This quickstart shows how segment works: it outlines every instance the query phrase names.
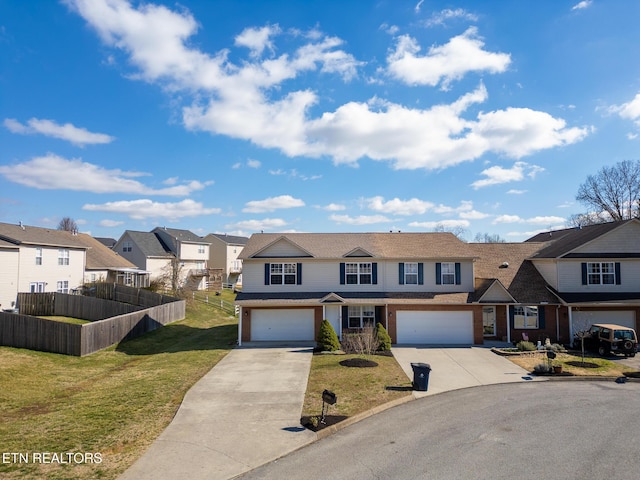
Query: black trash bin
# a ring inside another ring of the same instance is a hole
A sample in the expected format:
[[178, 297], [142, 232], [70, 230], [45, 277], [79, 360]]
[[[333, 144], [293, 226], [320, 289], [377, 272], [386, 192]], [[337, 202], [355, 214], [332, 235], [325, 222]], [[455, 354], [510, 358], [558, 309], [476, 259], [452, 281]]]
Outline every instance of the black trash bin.
[[430, 375], [431, 368], [429, 364], [421, 363], [411, 363], [411, 368], [412, 366], [414, 376], [413, 381], [413, 388], [418, 391], [427, 391], [428, 389], [429, 373]]

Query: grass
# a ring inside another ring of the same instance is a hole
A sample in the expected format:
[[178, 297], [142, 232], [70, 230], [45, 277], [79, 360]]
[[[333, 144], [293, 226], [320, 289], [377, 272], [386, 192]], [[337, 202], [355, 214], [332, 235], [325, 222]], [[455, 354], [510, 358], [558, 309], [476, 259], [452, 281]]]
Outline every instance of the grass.
[[358, 368], [341, 366], [340, 362], [349, 359], [361, 357], [357, 355], [347, 355], [315, 354], [313, 358], [303, 408], [303, 416], [321, 415], [322, 406], [322, 392], [327, 389], [335, 393], [337, 397], [337, 403], [329, 408], [328, 414], [349, 417], [390, 401], [410, 394], [411, 382], [393, 356], [379, 356], [365, 357], [378, 363], [378, 367], [368, 368]]
[[[0, 346], [0, 443], [2, 452], [29, 454], [30, 458], [37, 452], [74, 453], [101, 453], [102, 463], [67, 464], [0, 461], [0, 479], [115, 479], [139, 457], [171, 421], [188, 389], [217, 363], [233, 346], [237, 337], [237, 321], [222, 311], [204, 303], [190, 301], [188, 306], [186, 318], [138, 338], [82, 358]], [[232, 292], [224, 292], [223, 298], [233, 301]]]
[[39, 318], [55, 321], [74, 324], [80, 324], [80, 325], [84, 324], [91, 323], [90, 321], [71, 317], [61, 316], [39, 316]]
[[[634, 369], [616, 362], [599, 357], [590, 355], [585, 355], [585, 362], [583, 367], [581, 355], [575, 355], [567, 353], [559, 353], [553, 361], [553, 365], [562, 365], [564, 372], [579, 376], [592, 376], [615, 377], [621, 376], [626, 372], [632, 372]], [[507, 356], [506, 358], [530, 372], [532, 372], [536, 365], [547, 362], [546, 354], [539, 352], [533, 352], [528, 355], [518, 356]]]

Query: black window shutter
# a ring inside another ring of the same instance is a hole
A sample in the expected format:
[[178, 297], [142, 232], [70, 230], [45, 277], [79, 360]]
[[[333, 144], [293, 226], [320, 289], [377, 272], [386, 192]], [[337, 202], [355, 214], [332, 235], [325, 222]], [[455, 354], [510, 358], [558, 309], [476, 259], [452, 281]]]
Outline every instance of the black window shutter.
[[582, 279], [582, 285], [587, 285], [587, 265], [586, 263], [582, 263], [581, 265]]
[[545, 327], [545, 306], [541, 304], [538, 308], [538, 328], [540, 329], [544, 329]]
[[345, 263], [340, 263], [340, 284], [343, 285], [345, 284]]
[[419, 263], [418, 266], [418, 283], [419, 285], [423, 285], [424, 283], [424, 265], [423, 263]]
[[348, 329], [348, 306], [342, 306], [342, 328], [344, 329]]
[[398, 264], [399, 268], [399, 284], [402, 285], [404, 284], [404, 263], [400, 263]]
[[372, 284], [377, 284], [377, 263], [372, 263]]
[[264, 274], [264, 284], [266, 285], [270, 285], [270, 263], [265, 263]]
[[621, 269], [620, 262], [616, 262], [615, 265], [615, 281], [616, 285], [621, 285]]
[[297, 285], [301, 285], [302, 283], [302, 263], [297, 263], [296, 274], [297, 274], [296, 279], [296, 283]]
[[512, 305], [508, 307], [509, 309], [509, 316], [510, 328], [512, 329], [516, 328], [514, 326], [514, 322], [515, 310], [513, 305]]
[[460, 285], [461, 283], [461, 264], [458, 262], [456, 262], [455, 265], [455, 283], [456, 285]]
[[375, 323], [380, 323], [384, 326], [385, 326], [384, 321], [384, 307], [380, 306], [376, 306], [375, 309]]
[[435, 264], [436, 276], [436, 285], [441, 285], [442, 281], [441, 274], [441, 262], [440, 264], [439, 262]]

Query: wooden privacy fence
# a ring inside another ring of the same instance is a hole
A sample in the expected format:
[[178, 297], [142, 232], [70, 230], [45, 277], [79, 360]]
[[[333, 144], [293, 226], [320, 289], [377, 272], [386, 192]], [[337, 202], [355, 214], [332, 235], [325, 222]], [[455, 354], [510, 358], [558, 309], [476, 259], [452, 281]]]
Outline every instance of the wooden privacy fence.
[[[96, 298], [56, 293], [40, 293], [38, 294], [19, 294], [18, 302], [20, 314], [0, 312], [0, 345], [80, 356], [92, 353], [124, 340], [136, 337], [164, 325], [185, 318], [186, 304], [184, 300], [171, 299], [171, 303], [163, 303], [147, 308]], [[93, 322], [81, 325], [38, 318], [34, 315], [50, 316], [55, 315], [85, 319]], [[172, 298], [160, 295], [163, 301]]]

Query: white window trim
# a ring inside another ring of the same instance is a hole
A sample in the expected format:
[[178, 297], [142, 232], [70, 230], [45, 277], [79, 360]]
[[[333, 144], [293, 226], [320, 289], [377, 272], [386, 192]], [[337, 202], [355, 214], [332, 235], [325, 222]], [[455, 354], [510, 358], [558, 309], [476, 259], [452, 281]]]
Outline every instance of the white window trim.
[[43, 251], [42, 247], [36, 247], [35, 250], [35, 264], [38, 265], [42, 265], [43, 255]]
[[455, 285], [455, 262], [441, 262], [441, 285]]
[[[297, 282], [297, 263], [270, 263], [270, 271], [269, 280], [271, 285], [295, 285]], [[278, 282], [274, 281], [274, 277], [277, 280], [281, 277]]]
[[[587, 262], [587, 285], [613, 285], [616, 283], [615, 272], [615, 262]], [[610, 277], [611, 281], [607, 282], [604, 282], [605, 277]], [[605, 265], [607, 270], [605, 273]], [[598, 281], [591, 281], [596, 280]]]
[[419, 279], [419, 275], [418, 270], [419, 272], [418, 262], [404, 262], [404, 285], [418, 285]]
[[[349, 305], [348, 308], [348, 320], [347, 322], [348, 328], [356, 328], [373, 327], [375, 324], [375, 306], [357, 306]], [[354, 318], [358, 318], [359, 322], [358, 326], [352, 326], [351, 319], [356, 319]]]
[[[516, 305], [514, 308], [514, 329], [538, 329], [539, 321], [538, 307], [530, 306], [520, 306]], [[522, 317], [522, 324], [520, 327], [517, 321], [517, 317]], [[521, 308], [523, 313], [517, 313]], [[534, 319], [532, 324], [530, 324], [530, 319]], [[532, 313], [535, 308], [535, 315]]]
[[[345, 284], [354, 285], [369, 285], [373, 284], [373, 266], [372, 262], [349, 262], [345, 264]], [[355, 276], [356, 282], [350, 282], [348, 278]], [[368, 283], [366, 280], [368, 277]], [[349, 271], [351, 266], [351, 271]]]
[[58, 281], [57, 284], [57, 290], [56, 288], [57, 293], [69, 293], [69, 284], [68, 280], [63, 280], [65, 281]]
[[66, 265], [65, 266], [70, 264], [70, 254], [69, 249], [60, 248], [62, 249], [58, 249], [58, 264], [59, 266], [64, 265]]

